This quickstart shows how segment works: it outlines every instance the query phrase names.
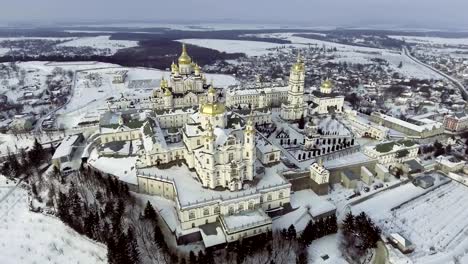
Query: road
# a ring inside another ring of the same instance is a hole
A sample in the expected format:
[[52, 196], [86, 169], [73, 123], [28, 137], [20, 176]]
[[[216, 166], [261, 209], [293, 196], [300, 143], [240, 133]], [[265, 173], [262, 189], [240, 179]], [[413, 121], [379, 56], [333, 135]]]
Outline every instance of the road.
[[416, 58], [411, 55], [407, 47], [405, 45], [403, 48], [403, 54], [418, 64], [419, 64], [431, 70], [451, 82], [457, 87], [458, 87], [462, 95], [463, 99], [468, 100], [468, 93], [466, 89], [462, 83], [458, 80], [449, 75], [442, 72], [425, 63], [420, 61]]
[[377, 248], [375, 251], [374, 264], [384, 264], [388, 263], [388, 253], [387, 249], [385, 245], [382, 241], [378, 241], [377, 244]]

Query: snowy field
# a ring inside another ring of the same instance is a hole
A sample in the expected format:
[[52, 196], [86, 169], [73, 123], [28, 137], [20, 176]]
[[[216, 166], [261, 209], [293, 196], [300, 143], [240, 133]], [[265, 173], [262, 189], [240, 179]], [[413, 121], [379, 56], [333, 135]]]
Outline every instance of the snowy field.
[[0, 244], [0, 255], [1, 263], [9, 264], [18, 263], [78, 263], [82, 264], [107, 263], [107, 251], [105, 246], [96, 242], [90, 240], [80, 235], [65, 225], [59, 220], [52, 216], [48, 216], [41, 213], [34, 213], [29, 211], [29, 203], [27, 191], [19, 187], [15, 189], [14, 184], [10, 181], [8, 184], [5, 177], [0, 175], [0, 232], [3, 238]]
[[425, 190], [415, 186], [410, 183], [382, 193], [352, 208], [353, 213], [365, 211], [376, 221], [386, 234], [399, 232], [415, 244], [417, 250], [408, 256], [414, 263], [453, 263], [453, 256], [466, 257], [465, 252], [468, 247], [468, 239], [466, 235], [468, 231], [468, 213], [462, 205], [468, 203], [468, 187], [453, 181], [432, 190]]
[[426, 44], [451, 45], [468, 45], [468, 38], [452, 38], [430, 37], [408, 36], [389, 35], [388, 37], [400, 40], [403, 40], [409, 43]]
[[98, 49], [110, 49], [110, 55], [115, 54], [118, 50], [127, 48], [136, 47], [138, 46], [138, 41], [118, 40], [111, 40], [109, 36], [98, 36], [94, 37], [87, 37], [79, 38], [66, 42], [57, 45], [57, 46], [72, 47], [90, 47]]
[[[86, 27], [88, 32], [96, 32], [91, 29], [98, 27], [120, 27], [129, 29], [129, 32], [134, 32], [133, 30], [141, 31], [141, 28], [165, 28], [174, 30], [197, 31], [206, 31], [213, 30], [211, 31], [224, 30], [248, 30], [271, 29], [283, 29], [287, 28], [296, 29], [325, 30], [332, 30], [336, 28], [332, 26], [310, 26], [291, 24], [290, 25], [284, 24], [255, 24], [241, 23], [243, 24], [235, 23], [197, 23], [185, 24], [181, 23], [173, 24], [175, 23], [139, 22], [128, 22], [126, 23], [111, 23], [83, 24], [69, 25], [76, 27]], [[68, 32], [72, 30], [64, 30]]]
[[258, 56], [267, 54], [272, 52], [272, 48], [273, 49], [283, 46], [291, 46], [288, 44], [283, 44], [255, 41], [233, 40], [208, 39], [182, 39], [177, 41], [188, 44], [194, 45], [228, 53], [243, 53], [249, 56]]

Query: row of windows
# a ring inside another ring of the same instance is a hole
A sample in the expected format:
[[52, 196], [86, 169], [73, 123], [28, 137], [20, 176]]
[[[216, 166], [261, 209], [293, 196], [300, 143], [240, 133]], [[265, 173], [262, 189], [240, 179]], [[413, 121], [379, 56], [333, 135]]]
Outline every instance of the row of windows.
[[[196, 218], [196, 210], [191, 210], [189, 213], [189, 219], [192, 220]], [[204, 208], [203, 211], [203, 216], [209, 216], [210, 214], [210, 208]], [[220, 207], [216, 205], [213, 211], [214, 214], [219, 214], [220, 210]]]
[[[258, 233], [258, 234], [262, 234], [261, 233], [270, 231], [270, 229], [268, 226], [267, 228], [263, 229], [265, 228], [259, 228], [257, 232], [257, 229], [252, 230], [252, 234], [255, 235]], [[249, 231], [244, 232], [241, 236], [240, 234], [240, 237], [244, 237], [245, 238], [248, 234], [249, 236]], [[234, 240], [234, 236], [230, 236], [230, 240]]]

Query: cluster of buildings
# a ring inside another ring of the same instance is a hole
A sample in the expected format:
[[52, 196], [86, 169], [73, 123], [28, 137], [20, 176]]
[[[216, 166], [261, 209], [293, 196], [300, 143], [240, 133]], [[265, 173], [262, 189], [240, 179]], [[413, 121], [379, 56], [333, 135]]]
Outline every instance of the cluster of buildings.
[[[333, 81], [325, 79], [318, 89], [306, 92], [306, 67], [300, 55], [292, 66], [287, 86], [266, 86], [259, 81], [251, 90], [233, 86], [224, 91], [207, 82], [199, 66], [194, 64], [184, 45], [177, 63], [172, 63], [170, 78], [162, 80], [150, 96], [143, 98], [121, 98], [108, 100], [107, 111], [100, 116], [98, 133], [91, 138], [83, 153], [90, 156], [88, 164], [99, 170], [96, 161], [102, 157], [118, 159], [131, 157], [132, 164], [124, 174], [135, 176], [134, 189], [142, 193], [158, 196], [174, 202], [174, 215], [164, 219], [180, 244], [202, 240], [207, 248], [272, 231], [272, 218], [288, 211], [293, 191], [307, 188], [319, 195], [327, 194], [331, 185], [340, 183], [347, 188], [355, 189], [361, 181], [370, 186], [377, 180], [386, 181], [392, 165], [403, 163], [411, 164], [418, 157], [419, 144], [416, 140], [439, 136], [447, 129], [455, 131], [464, 129], [466, 120], [456, 115], [446, 115], [444, 123], [423, 119], [404, 121], [375, 111], [365, 120], [356, 111], [345, 109], [344, 96], [335, 92]], [[54, 164], [61, 169], [69, 165], [76, 153], [74, 149], [83, 142], [80, 137], [70, 137], [65, 140], [54, 156]], [[399, 131], [408, 138], [388, 142], [389, 130]], [[368, 138], [380, 142], [375, 145], [360, 146], [356, 138]]]

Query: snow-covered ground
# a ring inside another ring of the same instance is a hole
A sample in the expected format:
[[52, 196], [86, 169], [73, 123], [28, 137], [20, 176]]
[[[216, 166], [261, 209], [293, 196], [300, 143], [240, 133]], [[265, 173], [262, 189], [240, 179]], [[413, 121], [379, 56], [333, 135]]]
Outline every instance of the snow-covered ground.
[[312, 243], [308, 248], [308, 255], [309, 263], [320, 264], [349, 264], [344, 258], [341, 253], [339, 249], [339, 234], [332, 234], [334, 235], [329, 235], [316, 240], [312, 242]]
[[0, 175], [0, 231], [2, 239], [0, 243], [0, 262], [5, 264], [22, 263], [78, 263], [82, 264], [87, 263], [107, 263], [107, 250], [105, 246], [101, 244], [88, 239], [80, 235], [70, 228], [64, 225], [60, 220], [55, 217], [29, 211], [29, 201], [27, 191], [19, 187], [13, 190], [14, 184], [10, 181], [8, 184], [5, 177]]
[[[331, 26], [315, 26], [291, 24], [269, 24], [261, 23], [263, 24], [235, 23], [192, 23], [188, 24], [180, 23], [169, 23], [147, 22], [128, 22], [124, 23], [107, 23], [85, 24], [81, 24], [69, 25], [76, 27], [86, 27], [88, 32], [94, 32], [92, 28], [110, 27], [125, 28], [132, 32], [131, 30], [137, 30], [138, 33], [143, 28], [166, 28], [174, 30], [196, 31], [237, 30], [248, 30], [271, 29], [283, 29], [287, 28], [296, 29], [325, 30], [332, 30], [337, 27]], [[72, 30], [64, 30], [68, 32]]]
[[111, 174], [119, 178], [121, 181], [136, 185], [137, 183], [136, 170], [135, 166], [136, 162], [136, 157], [117, 158], [105, 157], [99, 157], [96, 149], [91, 152], [88, 161], [90, 165], [103, 172]]
[[110, 55], [115, 54], [118, 50], [128, 48], [134, 47], [138, 46], [138, 41], [120, 40], [111, 40], [109, 36], [97, 36], [95, 37], [85, 37], [79, 38], [59, 44], [56, 46], [77, 47], [90, 47], [98, 49], [110, 49]]
[[452, 38], [430, 37], [408, 36], [406, 36], [390, 35], [389, 37], [394, 39], [403, 40], [409, 43], [426, 44], [430, 44], [449, 45], [468, 45], [468, 38]]
[[[416, 248], [415, 252], [407, 256], [415, 263], [453, 263], [453, 256], [464, 256], [468, 245], [466, 234], [468, 230], [468, 213], [462, 205], [468, 202], [468, 188], [462, 184], [452, 181], [433, 190], [425, 190], [410, 183], [398, 187], [394, 189], [383, 192], [364, 202], [352, 207], [352, 211], [357, 214], [361, 211], [367, 212], [371, 217], [382, 229], [384, 234], [395, 233], [400, 233], [415, 244]], [[398, 254], [391, 254], [395, 259], [406, 258]]]
[[198, 46], [216, 50], [221, 52], [232, 53], [243, 53], [249, 56], [258, 56], [267, 54], [272, 52], [272, 50], [282, 46], [291, 46], [287, 44], [269, 43], [270, 42], [255, 41], [233, 40], [209, 39], [180, 39], [179, 42], [185, 43]]

